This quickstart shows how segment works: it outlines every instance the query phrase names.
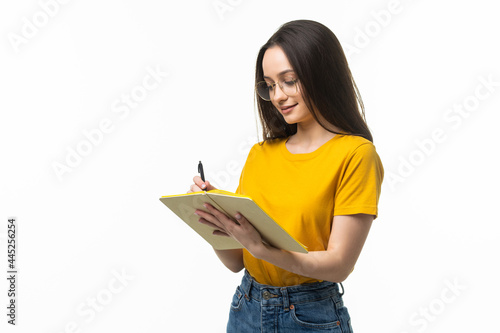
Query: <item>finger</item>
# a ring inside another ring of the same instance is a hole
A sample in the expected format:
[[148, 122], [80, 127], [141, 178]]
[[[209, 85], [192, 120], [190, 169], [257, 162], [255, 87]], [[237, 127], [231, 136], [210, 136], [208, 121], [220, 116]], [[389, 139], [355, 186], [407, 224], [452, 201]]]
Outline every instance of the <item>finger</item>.
[[216, 217], [219, 222], [227, 229], [227, 225], [228, 226], [235, 223], [234, 221], [225, 214], [221, 212], [217, 209], [208, 203], [204, 203], [204, 207], [206, 207], [212, 215]]
[[189, 191], [185, 192], [187, 193], [190, 193], [202, 191], [202, 189], [200, 189], [197, 185], [194, 184], [190, 185], [190, 187]]
[[220, 229], [224, 229], [224, 225], [214, 216], [210, 213], [205, 212], [197, 209], [194, 214], [199, 216], [205, 220], [206, 221], [210, 223], [216, 228]]
[[226, 231], [213, 223], [203, 218], [201, 218], [197, 221], [200, 223], [208, 226], [216, 230], [213, 232], [218, 231], [227, 235]]
[[235, 223], [240, 226], [246, 222], [247, 222], [246, 218], [242, 215], [240, 214], [242, 213], [237, 212], [234, 217], [235, 217], [236, 221]]
[[215, 230], [213, 233], [213, 235], [220, 236], [230, 237], [226, 232], [220, 231], [219, 230]]
[[[249, 230], [249, 228], [251, 228], [255, 229], [251, 223], [239, 212], [237, 212], [234, 216], [235, 220], [236, 218], [235, 224], [236, 224], [241, 227], [242, 227], [243, 230]], [[228, 227], [228, 231], [230, 231], [234, 229], [232, 229]]]
[[203, 181], [200, 176], [195, 176], [193, 179], [193, 181], [198, 188], [200, 188], [200, 191], [206, 188], [208, 189], [208, 184], [205, 184], [208, 182], [203, 182]]
[[193, 178], [193, 182], [201, 189], [205, 189], [205, 188], [201, 187], [204, 185], [206, 186], [206, 191], [207, 190], [215, 190], [218, 189], [213, 186], [214, 185], [209, 184], [211, 183], [207, 180], [206, 179], [204, 183], [200, 176], [196, 176]]

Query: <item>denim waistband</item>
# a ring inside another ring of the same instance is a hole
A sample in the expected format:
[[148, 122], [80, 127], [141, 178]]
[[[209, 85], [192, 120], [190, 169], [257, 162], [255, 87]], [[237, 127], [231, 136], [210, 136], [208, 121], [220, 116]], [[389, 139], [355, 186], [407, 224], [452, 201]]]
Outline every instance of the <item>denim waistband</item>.
[[342, 303], [343, 287], [342, 285], [342, 293], [339, 292], [339, 283], [330, 282], [326, 281], [313, 283], [308, 283], [299, 285], [283, 287], [277, 287], [258, 283], [246, 270], [240, 286], [244, 295], [247, 299], [251, 298], [262, 303], [263, 306], [284, 306], [287, 310], [291, 304], [297, 304], [315, 301], [332, 297], [336, 303]]

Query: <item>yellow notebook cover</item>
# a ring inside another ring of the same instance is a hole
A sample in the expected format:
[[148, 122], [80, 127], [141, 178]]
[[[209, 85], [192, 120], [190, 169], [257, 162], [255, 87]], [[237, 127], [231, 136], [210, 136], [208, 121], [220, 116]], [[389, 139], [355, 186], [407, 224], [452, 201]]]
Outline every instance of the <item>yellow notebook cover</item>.
[[238, 211], [251, 222], [254, 227], [258, 230], [265, 242], [272, 246], [289, 251], [307, 253], [306, 247], [301, 244], [291, 236], [267, 214], [248, 196], [238, 194], [221, 190], [212, 190], [210, 191], [202, 191], [176, 195], [161, 196], [160, 201], [164, 204], [217, 250], [244, 248], [241, 244], [232, 238], [223, 236], [216, 236], [212, 234], [215, 229], [206, 225], [199, 223], [199, 216], [193, 214], [198, 209], [209, 212], [203, 205], [206, 201], [235, 221], [234, 217]]

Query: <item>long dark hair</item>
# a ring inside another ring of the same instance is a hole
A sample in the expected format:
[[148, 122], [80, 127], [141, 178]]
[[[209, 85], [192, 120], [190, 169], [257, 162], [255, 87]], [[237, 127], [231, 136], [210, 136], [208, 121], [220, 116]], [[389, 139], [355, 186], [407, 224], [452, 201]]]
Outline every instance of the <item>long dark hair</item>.
[[[332, 31], [322, 24], [311, 20], [295, 20], [282, 25], [261, 48], [257, 56], [255, 84], [264, 80], [262, 63], [265, 51], [274, 46], [279, 46], [284, 52], [297, 76], [304, 101], [318, 123], [324, 128], [330, 132], [339, 134], [320, 121], [316, 111], [329, 123], [341, 129], [346, 134], [361, 136], [373, 142], [372, 136], [366, 122], [363, 102], [351, 73], [343, 50], [338, 40]], [[256, 95], [258, 108], [263, 131], [263, 141], [287, 137], [297, 132], [297, 124], [288, 124], [271, 102], [262, 99]]]

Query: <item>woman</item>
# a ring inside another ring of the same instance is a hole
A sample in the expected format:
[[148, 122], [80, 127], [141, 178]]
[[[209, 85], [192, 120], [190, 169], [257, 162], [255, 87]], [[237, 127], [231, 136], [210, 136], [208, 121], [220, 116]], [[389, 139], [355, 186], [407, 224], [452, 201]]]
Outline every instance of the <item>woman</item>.
[[[365, 121], [363, 105], [350, 71], [343, 51], [335, 35], [325, 25], [309, 20], [298, 20], [284, 24], [262, 47], [257, 57], [256, 72], [256, 86], [259, 114], [263, 129], [263, 141], [253, 146], [244, 165], [236, 193], [248, 195], [266, 212], [296, 239], [309, 248], [307, 254], [284, 251], [263, 243], [260, 235], [243, 215], [236, 214], [237, 223], [207, 203], [206, 211], [196, 210], [200, 222], [215, 228], [214, 234], [235, 238], [245, 249], [214, 251], [225, 266], [235, 273], [245, 268], [245, 274], [233, 297], [227, 330], [233, 332], [352, 332], [350, 317], [342, 299], [341, 284], [353, 270], [373, 221], [377, 216], [377, 207], [383, 175], [383, 167], [373, 144], [371, 134]], [[216, 189], [196, 176], [189, 192]]]

